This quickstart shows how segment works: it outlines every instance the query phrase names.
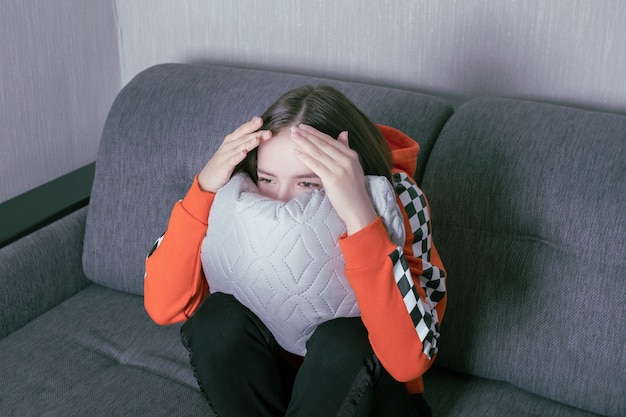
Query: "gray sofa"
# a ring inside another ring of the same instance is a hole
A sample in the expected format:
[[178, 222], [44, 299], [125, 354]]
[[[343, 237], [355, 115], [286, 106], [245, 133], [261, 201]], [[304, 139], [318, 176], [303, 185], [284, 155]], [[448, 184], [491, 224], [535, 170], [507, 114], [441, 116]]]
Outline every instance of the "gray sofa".
[[455, 110], [444, 99], [408, 91], [273, 72], [204, 65], [168, 64], [151, 68], [138, 75], [118, 95], [104, 128], [89, 205], [0, 249], [0, 416], [203, 416], [212, 415], [198, 389], [178, 334], [180, 326], [158, 327], [143, 310], [142, 287], [144, 260], [155, 239], [164, 231], [172, 205], [181, 197], [225, 134], [252, 115], [257, 115], [282, 92], [302, 84], [332, 84], [344, 92], [377, 122], [394, 126], [414, 137], [421, 145], [416, 178], [430, 199], [435, 241], [447, 268], [449, 297], [436, 364], [425, 376], [427, 398], [436, 416], [626, 416], [626, 117], [536, 102], [494, 98], [475, 98]]

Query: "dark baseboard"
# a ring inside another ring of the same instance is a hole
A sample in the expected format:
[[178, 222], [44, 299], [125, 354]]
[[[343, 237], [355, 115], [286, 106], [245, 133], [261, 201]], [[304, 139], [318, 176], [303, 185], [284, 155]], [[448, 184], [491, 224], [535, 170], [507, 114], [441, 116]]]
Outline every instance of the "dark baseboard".
[[5, 246], [47, 225], [88, 204], [95, 171], [95, 162], [94, 162], [0, 204], [0, 247]]

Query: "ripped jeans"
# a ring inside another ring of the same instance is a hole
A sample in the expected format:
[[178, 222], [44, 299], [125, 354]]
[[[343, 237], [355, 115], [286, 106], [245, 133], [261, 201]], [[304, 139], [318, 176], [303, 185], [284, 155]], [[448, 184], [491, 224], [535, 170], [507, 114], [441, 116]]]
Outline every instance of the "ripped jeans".
[[293, 363], [301, 359], [282, 350], [264, 324], [248, 309], [230, 295], [215, 293], [210, 295], [181, 329], [182, 340], [190, 354], [190, 360], [201, 390], [218, 417], [264, 416], [317, 417], [324, 416], [359, 417], [425, 417], [431, 414], [422, 396], [409, 396], [403, 383], [396, 382], [385, 370], [375, 356], [369, 343], [366, 330], [360, 318], [335, 319], [319, 325], [307, 344], [307, 354], [299, 367]]

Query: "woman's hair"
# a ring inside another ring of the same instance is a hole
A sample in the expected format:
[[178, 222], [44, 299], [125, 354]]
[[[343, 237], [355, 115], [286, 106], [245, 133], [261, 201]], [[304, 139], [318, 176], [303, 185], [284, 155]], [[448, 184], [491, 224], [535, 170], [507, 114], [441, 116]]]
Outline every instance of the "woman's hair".
[[[342, 131], [348, 131], [349, 147], [357, 152], [362, 167], [365, 175], [377, 175], [391, 179], [392, 156], [389, 145], [374, 123], [340, 92], [330, 86], [303, 86], [287, 92], [271, 105], [262, 115], [263, 125], [259, 130], [270, 130], [275, 134], [283, 128], [295, 125], [306, 124], [336, 139]], [[234, 171], [245, 171], [256, 183], [257, 179], [257, 148], [248, 154], [246, 158]]]

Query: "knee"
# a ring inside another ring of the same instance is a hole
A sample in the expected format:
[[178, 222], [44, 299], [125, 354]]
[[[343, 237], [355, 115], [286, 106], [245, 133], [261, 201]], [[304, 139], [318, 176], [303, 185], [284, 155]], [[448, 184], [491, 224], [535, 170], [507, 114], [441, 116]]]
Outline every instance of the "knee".
[[359, 317], [353, 318], [341, 318], [328, 321], [319, 325], [307, 343], [307, 356], [314, 355], [322, 355], [326, 358], [333, 358], [340, 363], [349, 360], [357, 359], [362, 364], [362, 359], [371, 357], [373, 353], [368, 337], [367, 331]]
[[184, 343], [195, 350], [201, 349], [206, 351], [221, 350], [229, 350], [236, 346], [241, 345], [243, 340], [256, 333], [263, 337], [263, 331], [259, 328], [261, 324], [251, 312], [231, 295], [220, 293], [215, 293], [206, 298], [198, 309], [181, 328], [181, 333]]

